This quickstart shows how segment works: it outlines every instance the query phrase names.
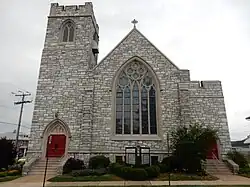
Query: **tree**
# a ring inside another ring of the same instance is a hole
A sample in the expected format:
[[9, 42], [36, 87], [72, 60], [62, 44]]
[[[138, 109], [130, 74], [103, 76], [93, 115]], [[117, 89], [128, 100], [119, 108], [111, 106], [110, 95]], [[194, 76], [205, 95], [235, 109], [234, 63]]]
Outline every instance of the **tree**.
[[179, 127], [171, 133], [172, 137], [172, 147], [171, 147], [173, 151], [172, 159], [174, 159], [175, 165], [175, 169], [185, 171], [192, 173], [194, 173], [200, 170], [201, 170], [201, 161], [206, 159], [206, 158], [211, 147], [217, 139], [217, 131], [209, 127], [203, 127], [200, 125], [192, 125], [188, 127], [182, 126]]
[[15, 161], [15, 159], [16, 155], [14, 146], [11, 140], [7, 140], [6, 138], [1, 138], [0, 141], [0, 168], [5, 168], [7, 169], [9, 165], [12, 165]]

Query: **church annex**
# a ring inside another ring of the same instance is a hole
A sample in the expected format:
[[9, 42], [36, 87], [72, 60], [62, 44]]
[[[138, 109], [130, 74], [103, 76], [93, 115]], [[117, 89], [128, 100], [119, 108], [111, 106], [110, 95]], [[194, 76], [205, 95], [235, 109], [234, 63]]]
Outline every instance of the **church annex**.
[[118, 159], [124, 159], [125, 153], [125, 147], [132, 146], [150, 147], [151, 157], [160, 161], [167, 153], [167, 136], [174, 127], [198, 123], [207, 126], [211, 126], [219, 130], [219, 140], [214, 147], [213, 152], [220, 160], [231, 148], [227, 119], [222, 88], [220, 81], [191, 81], [189, 71], [179, 68], [158, 49], [135, 27], [130, 31], [104, 59], [97, 63], [98, 52], [99, 30], [97, 22], [94, 15], [92, 3], [88, 2], [83, 5], [77, 6], [61, 6], [56, 3], [52, 3], [48, 21], [45, 41], [42, 55], [34, 109], [28, 153], [29, 158], [39, 157], [44, 158], [48, 149], [48, 157], [62, 157], [77, 156], [87, 161], [91, 155], [103, 154], [109, 157], [112, 162]]

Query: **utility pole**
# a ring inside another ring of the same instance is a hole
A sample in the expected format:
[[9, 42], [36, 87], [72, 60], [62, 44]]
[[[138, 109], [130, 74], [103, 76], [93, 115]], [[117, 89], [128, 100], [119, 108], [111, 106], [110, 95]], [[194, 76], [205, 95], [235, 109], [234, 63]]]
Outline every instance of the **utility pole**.
[[18, 154], [18, 141], [20, 129], [22, 117], [23, 110], [24, 104], [30, 103], [33, 101], [29, 100], [25, 100], [26, 95], [27, 96], [29, 96], [32, 94], [28, 92], [17, 91], [19, 92], [19, 94], [13, 93], [11, 93], [18, 97], [21, 97], [21, 101], [14, 102], [15, 105], [20, 105], [21, 103], [21, 108], [19, 118], [18, 125], [17, 129], [16, 136], [15, 146], [16, 154]]

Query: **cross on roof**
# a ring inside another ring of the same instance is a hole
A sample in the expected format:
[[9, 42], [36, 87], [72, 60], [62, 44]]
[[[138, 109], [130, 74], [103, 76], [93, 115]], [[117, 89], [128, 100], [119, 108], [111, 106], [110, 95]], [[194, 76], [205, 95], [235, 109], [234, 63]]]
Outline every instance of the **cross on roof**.
[[131, 23], [134, 24], [134, 28], [136, 28], [136, 23], [137, 25], [138, 21], [134, 19]]

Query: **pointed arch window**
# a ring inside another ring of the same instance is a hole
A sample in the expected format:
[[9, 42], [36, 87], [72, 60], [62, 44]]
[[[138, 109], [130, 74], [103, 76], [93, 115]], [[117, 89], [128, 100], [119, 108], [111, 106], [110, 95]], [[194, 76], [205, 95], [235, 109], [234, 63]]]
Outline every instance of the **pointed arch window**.
[[133, 61], [126, 66], [120, 74], [117, 80], [116, 85], [116, 101], [115, 105], [116, 111], [116, 123], [115, 134], [132, 134], [136, 135], [145, 134], [157, 134], [156, 106], [156, 91], [155, 81], [151, 73], [146, 66], [142, 63], [138, 61]]
[[62, 30], [62, 41], [65, 42], [73, 42], [74, 38], [75, 32], [74, 24], [70, 21], [69, 21], [65, 23]]

